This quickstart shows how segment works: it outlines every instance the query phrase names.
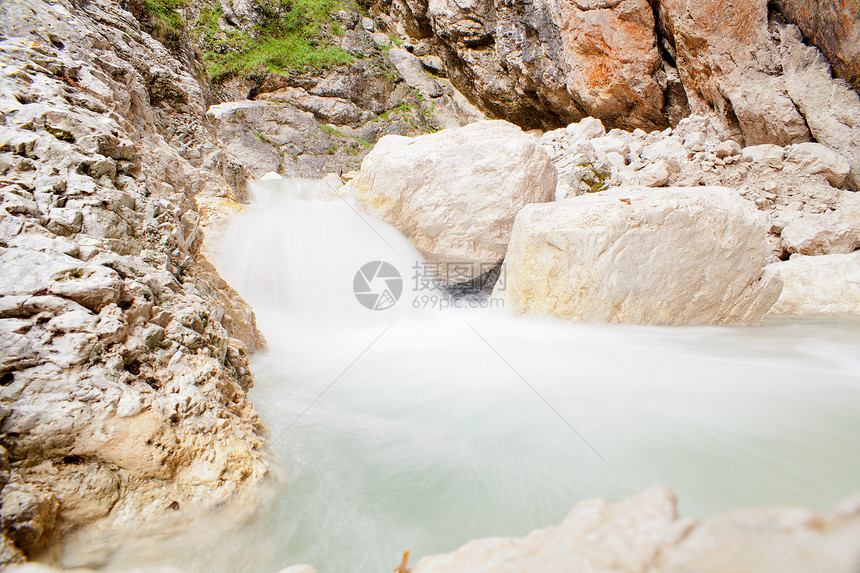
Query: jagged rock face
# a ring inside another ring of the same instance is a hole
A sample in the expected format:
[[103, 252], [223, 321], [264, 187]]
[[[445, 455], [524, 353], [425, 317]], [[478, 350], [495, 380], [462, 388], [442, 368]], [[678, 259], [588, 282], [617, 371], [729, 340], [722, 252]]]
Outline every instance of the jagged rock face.
[[728, 8], [722, 0], [660, 0], [660, 10], [666, 14], [671, 41], [675, 47], [679, 73], [693, 111], [703, 113], [715, 110], [739, 128], [748, 144], [772, 143], [779, 145], [809, 141], [810, 134], [802, 116], [786, 93], [779, 69], [782, 63], [777, 47], [773, 46], [768, 31], [768, 11], [766, 0], [733, 4]]
[[402, 5], [395, 2], [393, 11], [401, 32], [426, 39], [443, 58], [451, 81], [493, 117], [505, 119], [527, 128], [553, 128], [589, 116], [598, 117], [614, 126], [656, 128], [668, 125], [664, 110], [668, 86], [657, 47], [653, 11], [647, 0], [626, 0], [622, 2], [564, 2], [545, 0], [529, 3], [484, 0], [465, 3], [451, 0], [434, 0], [424, 4], [418, 0]]
[[262, 425], [245, 395], [252, 384], [246, 353], [262, 344], [249, 308], [198, 253], [202, 239], [193, 195], [208, 187], [226, 187], [225, 181], [190, 164], [213, 145], [202, 123], [203, 101], [200, 86], [163, 46], [141, 31], [135, 18], [110, 1], [3, 4], [0, 8], [0, 113], [0, 195], [0, 421], [9, 462], [0, 492], [0, 518], [5, 560], [31, 553], [80, 526], [120, 529], [131, 519], [159, 519], [175, 507], [216, 504], [250, 491], [269, 471]]
[[372, 31], [375, 25], [369, 19], [363, 24], [355, 12], [341, 11], [354, 17], [343, 38], [344, 49], [358, 54], [353, 62], [328, 69], [281, 75], [262, 72], [248, 75], [237, 74], [218, 83], [219, 94], [239, 100], [213, 105], [207, 113], [205, 123], [214, 134], [218, 149], [203, 158], [203, 167], [224, 177], [236, 199], [247, 199], [246, 181], [271, 171], [287, 177], [319, 178], [330, 173], [342, 174], [356, 169], [372, 144], [388, 133], [411, 136], [464, 125], [484, 118], [483, 114], [455, 89], [448, 79], [428, 75], [429, 65], [405, 50], [394, 48], [387, 34]]
[[815, 49], [805, 46], [795, 27], [784, 25], [772, 17], [765, 0], [727, 5], [719, 0], [660, 0], [659, 9], [665, 17], [662, 24], [676, 52], [679, 73], [693, 112], [708, 113], [717, 112], [737, 131], [747, 145], [766, 144], [786, 145], [815, 139], [839, 151], [848, 157], [854, 171], [851, 186], [857, 189], [860, 170], [860, 120], [857, 94], [832, 79], [826, 61]]
[[775, 0], [775, 4], [783, 15], [792, 23], [797, 25], [809, 43], [819, 48], [832, 65], [835, 76], [847, 80], [856, 90], [860, 90], [860, 0]]
[[577, 119], [588, 116], [604, 119], [613, 126], [624, 127], [662, 128], [669, 124], [663, 114], [664, 93], [655, 76], [661, 65], [656, 43], [654, 15], [648, 0], [627, 0], [620, 2], [540, 0], [525, 7], [515, 2], [501, 3], [497, 6], [496, 49], [509, 72], [517, 79], [523, 89], [536, 92], [560, 117]]
[[[819, 100], [833, 90], [839, 107], [845, 101], [844, 86], [836, 84], [811, 53], [802, 53], [800, 38], [783, 38], [785, 25], [765, 0], [729, 3], [722, 0], [625, 0], [621, 2], [540, 0], [525, 3], [502, 0], [475, 0], [470, 2], [412, 0], [378, 5], [392, 27], [416, 40], [416, 50], [432, 50], [441, 55], [453, 84], [492, 117], [507, 119], [523, 127], [551, 129], [592, 115], [612, 127], [654, 129], [673, 125], [690, 113], [719, 113], [748, 145], [771, 143], [783, 146], [815, 139], [844, 152], [848, 139], [836, 125], [821, 126], [824, 108]], [[784, 0], [778, 3], [791, 21], [798, 23], [808, 41], [822, 49], [839, 76], [857, 84], [858, 54], [857, 2], [829, 2], [816, 9], [809, 2]], [[853, 119], [845, 124], [851, 131], [856, 125]]]

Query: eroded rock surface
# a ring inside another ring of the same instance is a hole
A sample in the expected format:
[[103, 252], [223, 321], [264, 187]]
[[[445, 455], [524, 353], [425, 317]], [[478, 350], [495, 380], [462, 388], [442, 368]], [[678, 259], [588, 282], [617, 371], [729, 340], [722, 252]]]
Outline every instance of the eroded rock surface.
[[854, 86], [854, 90], [860, 90], [860, 18], [860, 2], [854, 0], [776, 0], [775, 4], [783, 15], [792, 23], [797, 25], [810, 44], [819, 48], [833, 66], [834, 75], [844, 79]]
[[[455, 86], [492, 117], [506, 119], [526, 128], [558, 126], [591, 115], [628, 127], [669, 125], [663, 108], [669, 99], [669, 81], [658, 51], [653, 9], [647, 0], [628, 0], [624, 2], [562, 2], [546, 0], [525, 4], [487, 0], [463, 3], [446, 0], [397, 0], [377, 4], [384, 24], [416, 42], [418, 55], [425, 51], [436, 53], [444, 64], [445, 72]], [[677, 77], [669, 65], [670, 75]]]
[[848, 156], [857, 172], [859, 165], [847, 134], [858, 127], [856, 118], [840, 124], [833, 117], [847, 113], [852, 119], [855, 93], [841, 80], [834, 80], [831, 70], [857, 88], [860, 53], [857, 48], [858, 2], [815, 2], [796, 0], [733, 2], [719, 0], [625, 0], [621, 2], [537, 0], [528, 4], [499, 0], [383, 0], [373, 7], [381, 25], [407, 38], [417, 56], [439, 56], [452, 83], [491, 117], [509, 120], [525, 128], [553, 129], [592, 115], [612, 127], [662, 129], [693, 113], [718, 115], [748, 145], [771, 143], [783, 146], [815, 139]]
[[611, 130], [608, 134], [600, 121], [590, 118], [564, 128], [544, 133], [539, 139], [559, 171], [558, 199], [625, 185], [691, 187], [706, 185], [732, 187], [768, 216], [772, 262], [795, 253], [810, 255], [848, 253], [860, 247], [860, 195], [850, 190], [849, 160], [845, 156], [821, 144], [808, 142], [784, 147], [770, 144], [743, 147], [733, 138], [731, 129], [713, 118], [693, 116], [680, 122], [675, 129], [654, 132]]
[[[198, 253], [202, 239], [194, 197], [198, 192], [227, 185], [220, 176], [199, 168], [206, 153], [217, 145], [204, 127], [202, 89], [188, 70], [140, 28], [136, 19], [113, 2], [36, 2], [0, 5], [0, 112], [0, 269], [0, 415], [4, 449], [0, 501], [4, 562], [35, 554], [59, 539], [92, 531], [115, 532], [140, 521], [158, 520], [180, 508], [208, 506], [251, 497], [268, 472], [265, 430], [245, 394], [253, 383], [247, 354], [262, 344], [251, 310]], [[93, 548], [86, 563], [99, 563], [99, 550]]]

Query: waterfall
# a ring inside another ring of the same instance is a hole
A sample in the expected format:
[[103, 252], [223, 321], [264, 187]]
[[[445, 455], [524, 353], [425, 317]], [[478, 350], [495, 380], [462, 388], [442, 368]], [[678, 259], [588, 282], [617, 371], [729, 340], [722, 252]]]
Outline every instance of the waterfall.
[[[273, 312], [292, 322], [315, 328], [334, 324], [359, 326], [386, 320], [411, 311], [406, 303], [396, 304], [382, 313], [368, 308], [356, 298], [356, 274], [368, 263], [383, 262], [394, 267], [402, 283], [414, 274], [416, 267], [423, 268], [423, 259], [410, 242], [392, 227], [364, 214], [325, 180], [273, 179], [249, 184], [251, 205], [235, 219], [225, 238], [225, 248], [218, 263], [219, 269], [226, 280], [242, 293], [264, 319], [268, 312]], [[377, 268], [377, 276], [371, 277], [368, 286], [371, 292], [385, 293], [385, 277], [380, 276]]]
[[[271, 442], [285, 475], [278, 499], [256, 522], [220, 539], [197, 544], [178, 541], [173, 551], [159, 547], [169, 562], [214, 572], [272, 572], [295, 563], [311, 563], [322, 573], [375, 573], [394, 569], [406, 549], [414, 557], [451, 550], [476, 537], [518, 535], [559, 522], [576, 503], [592, 496], [617, 501], [657, 484], [677, 491], [683, 514], [702, 517], [739, 507], [786, 504], [827, 508], [855, 490], [860, 482], [860, 421], [855, 410], [860, 401], [860, 322], [854, 319], [768, 321], [762, 328], [667, 328], [585, 324], [511, 316], [496, 308], [446, 308], [452, 300], [416, 312], [411, 268], [422, 262], [417, 252], [396, 230], [369, 217], [316, 181], [284, 180], [252, 185], [253, 204], [233, 222], [218, 265], [225, 278], [253, 305], [271, 348], [253, 358], [256, 385], [250, 396], [271, 432]], [[371, 261], [388, 261], [404, 279], [398, 303], [384, 310], [369, 310], [356, 296], [356, 273]]]

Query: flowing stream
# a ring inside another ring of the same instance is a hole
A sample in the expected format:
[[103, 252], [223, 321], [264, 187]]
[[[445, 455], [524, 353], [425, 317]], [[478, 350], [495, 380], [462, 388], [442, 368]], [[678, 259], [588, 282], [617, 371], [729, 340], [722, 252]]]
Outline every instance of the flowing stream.
[[[253, 306], [271, 348], [252, 360], [257, 384], [250, 396], [270, 430], [284, 484], [272, 506], [211, 553], [190, 551], [175, 564], [204, 571], [272, 572], [295, 563], [310, 563], [321, 573], [379, 573], [394, 569], [407, 549], [413, 557], [450, 551], [476, 536], [515, 535], [558, 523], [578, 501], [595, 495], [616, 501], [655, 485], [667, 485], [679, 495], [681, 513], [702, 518], [735, 508], [768, 504], [804, 505], [825, 509], [860, 489], [860, 323], [856, 320], [770, 320], [761, 328], [665, 328], [594, 325], [511, 316], [480, 298], [449, 299], [434, 290], [414, 290], [421, 257], [395, 229], [360, 214], [345, 200], [315, 200], [317, 183], [277, 181], [255, 186], [254, 202], [230, 227], [218, 265], [223, 275]], [[361, 306], [353, 293], [355, 273], [368, 261], [389, 261], [403, 276], [403, 292], [394, 308], [376, 311]]]

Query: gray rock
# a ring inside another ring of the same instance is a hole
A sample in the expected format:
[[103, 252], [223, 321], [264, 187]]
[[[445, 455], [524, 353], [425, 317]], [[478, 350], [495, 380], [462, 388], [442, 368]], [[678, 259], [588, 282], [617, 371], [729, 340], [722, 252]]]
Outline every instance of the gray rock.
[[[202, 171], [186, 160], [219, 142], [203, 123], [204, 94], [196, 78], [117, 3], [101, 0], [82, 3], [36, 1], [0, 4], [0, 104], [3, 118], [0, 127], [0, 371], [4, 444], [17, 463], [0, 469], [0, 564], [56, 548], [44, 545], [78, 539], [77, 547], [96, 547], [86, 536], [101, 538], [108, 529], [121, 538], [153, 504], [166, 508], [172, 502], [211, 507], [253, 490], [269, 470], [262, 427], [244, 393], [252, 384], [246, 353], [260, 344], [252, 312], [199, 254], [201, 240], [194, 196], [210, 184], [225, 186], [222, 174]], [[146, 322], [155, 314], [177, 314], [180, 309], [193, 309], [205, 324], [193, 349], [169, 342]], [[58, 551], [69, 566], [81, 562], [73, 553]], [[235, 352], [227, 359], [227, 346], [233, 336], [246, 339], [233, 344]], [[232, 122], [226, 129], [239, 134], [241, 126]]]
[[302, 110], [313, 113], [317, 119], [327, 124], [356, 126], [359, 122], [367, 121], [376, 116], [363, 110], [350, 101], [340, 98], [315, 96], [300, 88], [291, 88], [287, 87], [270, 93], [264, 94], [259, 98], [265, 101], [282, 102], [288, 103]]
[[392, 48], [388, 54], [389, 58], [403, 77], [407, 85], [417, 90], [423, 96], [427, 98], [436, 98], [443, 95], [442, 87], [434, 80], [427, 75], [420, 59], [416, 56], [401, 48]]

